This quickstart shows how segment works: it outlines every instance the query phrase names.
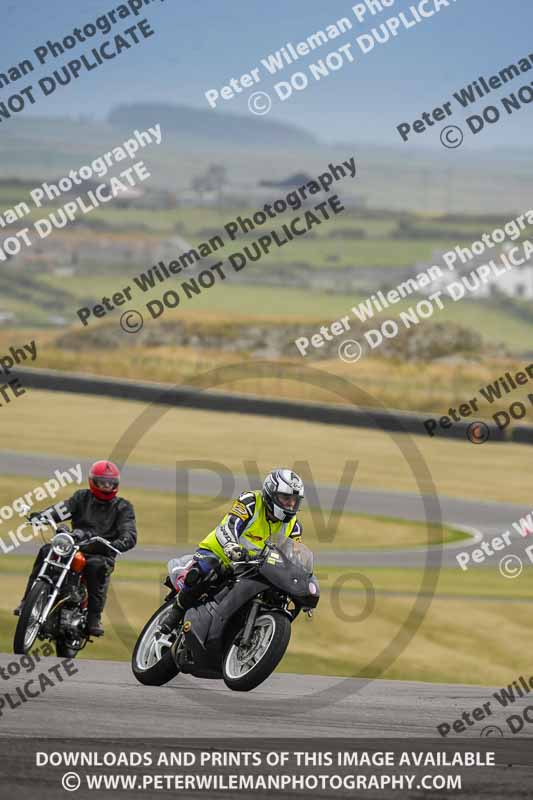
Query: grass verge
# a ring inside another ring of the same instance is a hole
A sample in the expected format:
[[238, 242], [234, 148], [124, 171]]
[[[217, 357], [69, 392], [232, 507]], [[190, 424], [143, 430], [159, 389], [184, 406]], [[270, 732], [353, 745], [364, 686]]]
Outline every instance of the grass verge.
[[[31, 390], [3, 410], [10, 422], [3, 431], [2, 450], [67, 455], [76, 463], [78, 458], [114, 458], [120, 461], [126, 454], [130, 463], [176, 468], [176, 462], [198, 465], [199, 459], [214, 462], [234, 474], [246, 474], [248, 461], [263, 475], [279, 464], [291, 466], [297, 461], [307, 462], [309, 473], [317, 484], [339, 485], [347, 461], [357, 462], [353, 488], [429, 494], [435, 491], [440, 495], [524, 504], [531, 503], [530, 448], [522, 445], [487, 443], [477, 447], [466, 440], [434, 440], [424, 436], [394, 435], [377, 431], [281, 419], [179, 408], [150, 406], [136, 402]], [[220, 389], [241, 389], [237, 383]], [[144, 424], [138, 422], [145, 411]], [[129, 427], [137, 420], [136, 428]]]
[[[423, 581], [422, 570], [365, 569], [364, 575], [375, 591], [373, 606], [368, 616], [363, 613], [368, 606], [368, 597], [351, 571], [340, 568], [318, 569], [323, 595], [313, 621], [302, 618], [295, 623], [288, 652], [279, 669], [298, 673], [354, 676], [467, 684], [502, 685], [531, 670], [529, 655], [523, 643], [529, 637], [533, 589], [527, 570], [516, 582], [505, 581], [496, 570], [482, 568], [467, 574], [449, 568], [434, 576], [437, 581], [436, 593], [424, 617], [411, 614]], [[148, 617], [161, 601], [164, 565], [125, 562], [116, 570], [105, 614], [107, 632], [104, 638], [90, 646], [80, 657], [128, 660], [136, 637]], [[0, 649], [10, 653], [15, 620], [9, 612], [22, 587], [23, 575], [3, 573], [0, 588]], [[394, 642], [391, 660], [379, 655]], [[28, 559], [19, 559], [19, 568], [27, 565]]]

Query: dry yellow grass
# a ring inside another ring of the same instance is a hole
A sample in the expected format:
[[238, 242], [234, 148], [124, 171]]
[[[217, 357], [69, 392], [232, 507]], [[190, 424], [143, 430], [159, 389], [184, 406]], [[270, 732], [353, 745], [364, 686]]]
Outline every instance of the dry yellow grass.
[[[281, 665], [281, 670], [307, 673], [471, 684], [504, 685], [522, 674], [531, 674], [529, 651], [522, 645], [528, 638], [531, 625], [531, 604], [503, 598], [491, 600], [435, 597], [417, 630], [407, 627], [406, 621], [416, 601], [416, 589], [420, 582], [419, 574], [411, 576], [412, 595], [394, 597], [377, 594], [375, 606], [369, 616], [361, 622], [350, 621], [363, 613], [366, 600], [364, 593], [355, 594], [348, 589], [335, 599], [331, 591], [325, 590], [313, 622], [301, 617], [294, 625], [289, 650]], [[82, 657], [128, 660], [135, 640], [145, 621], [161, 602], [163, 592], [160, 582], [164, 575], [164, 567], [150, 566], [144, 579], [135, 580], [134, 575], [143, 573], [142, 565], [125, 564], [117, 568], [105, 613], [106, 636], [88, 649]], [[8, 613], [19, 596], [24, 580], [22, 575], [3, 575], [0, 587], [0, 650], [9, 652], [16, 619]], [[401, 571], [386, 570], [388, 590], [400, 589], [403, 583]], [[401, 639], [386, 659], [382, 654], [400, 633]], [[377, 571], [368, 570], [368, 574], [378, 588]], [[491, 580], [500, 590], [503, 580], [497, 574]], [[459, 581], [455, 587], [456, 593], [462, 587]]]
[[[319, 657], [321, 673], [325, 671], [322, 658], [335, 664], [334, 673], [355, 676], [364, 674], [374, 677], [456, 683], [498, 685], [511, 681], [521, 674], [532, 673], [529, 657], [523, 646], [523, 639], [529, 635], [532, 604], [513, 602], [448, 599], [434, 599], [427, 614], [412, 640], [404, 649], [399, 646], [393, 663], [389, 665], [379, 655], [402, 629], [415, 598], [377, 597], [375, 609], [367, 620], [361, 623], [350, 623], [341, 620], [327, 607], [318, 611], [311, 627], [302, 623], [294, 626], [289, 657], [298, 663], [297, 669], [306, 671], [306, 664], [312, 666]], [[342, 601], [345, 615], [355, 617], [363, 611], [364, 599], [347, 597]], [[369, 667], [375, 658], [378, 662], [373, 670]]]
[[[292, 360], [294, 367], [313, 367], [355, 383], [368, 395], [365, 404], [403, 410], [427, 411], [439, 416], [447, 414], [449, 408], [457, 406], [477, 396], [481, 418], [489, 418], [500, 408], [504, 409], [515, 400], [524, 400], [533, 387], [523, 386], [506, 400], [490, 405], [479, 396], [479, 389], [494, 381], [507, 370], [515, 372], [524, 368], [524, 362], [487, 361], [482, 363], [436, 364], [396, 363], [375, 358], [351, 366], [338, 361]], [[79, 352], [62, 350], [52, 347], [45, 350], [43, 346], [37, 366], [68, 371], [80, 371], [80, 355], [83, 363], [83, 371], [94, 374], [167, 383], [186, 383], [200, 373], [230, 364], [254, 365], [248, 355], [197, 348], [193, 349], [166, 346], [154, 348], [140, 347], [119, 350], [111, 359], [99, 349], [90, 349]], [[227, 386], [226, 390], [259, 396], [282, 397], [293, 400], [334, 403], [346, 403], [343, 397], [307, 383], [304, 378], [300, 381], [256, 378], [239, 381], [239, 386]], [[525, 421], [533, 422], [532, 408]]]
[[[213, 460], [223, 464], [235, 474], [245, 473], [245, 461], [257, 462], [261, 473], [281, 464], [293, 465], [295, 461], [307, 461], [315, 482], [338, 485], [347, 460], [358, 462], [354, 488], [384, 489], [401, 492], [430, 493], [433, 489], [443, 495], [528, 504], [531, 498], [531, 450], [528, 446], [488, 443], [477, 447], [466, 441], [438, 441], [425, 437], [414, 437], [288, 420], [161, 407], [148, 408], [141, 403], [39, 391], [29, 392], [2, 410], [6, 422], [1, 449], [64, 455], [74, 458], [125, 457], [132, 463], [173, 467], [179, 460]], [[129, 428], [137, 420], [137, 427]]]
[[[298, 516], [303, 525], [306, 545], [314, 551], [422, 547], [426, 545], [452, 541], [466, 536], [449, 528], [387, 518], [377, 518], [349, 513], [342, 514], [323, 509], [303, 507]], [[227, 498], [218, 502], [215, 498], [195, 496], [187, 497], [170, 492], [166, 493], [130, 488], [125, 484], [121, 493], [134, 504], [139, 535], [138, 544], [145, 547], [158, 546], [175, 547], [181, 550], [195, 547], [203, 536], [213, 528], [228, 510], [230, 505]], [[4, 476], [0, 479], [0, 507], [7, 505], [43, 483], [44, 477]], [[57, 496], [33, 505], [33, 510], [40, 509], [69, 497], [79, 486], [74, 483], [60, 491]], [[0, 538], [9, 546], [9, 533], [25, 521], [17, 516], [8, 521], [0, 520]], [[10, 559], [0, 556], [0, 573]], [[81, 486], [86, 487], [86, 475]]]
[[[353, 366], [338, 360], [318, 361], [311, 355], [305, 359], [296, 356], [288, 361], [295, 367], [315, 367], [333, 376], [339, 376], [359, 386], [368, 396], [366, 404], [406, 410], [431, 411], [435, 415], [446, 414], [450, 406], [457, 406], [478, 395], [479, 389], [494, 381], [507, 370], [514, 372], [524, 369], [525, 361], [482, 358], [470, 361], [429, 363], [393, 362], [375, 357], [366, 357]], [[11, 331], [0, 331], [0, 351], [33, 338], [38, 339], [38, 360], [33, 366], [70, 371], [81, 371], [94, 374], [169, 383], [186, 383], [202, 372], [230, 364], [252, 365], [249, 371], [253, 374], [253, 359], [246, 353], [234, 353], [213, 349], [166, 346], [154, 347], [140, 346], [134, 337], [125, 338], [125, 346], [111, 352], [98, 348], [90, 348], [80, 351], [57, 348], [53, 342], [69, 332], [17, 330], [16, 335]], [[345, 404], [345, 398], [306, 382], [303, 375], [300, 381], [251, 377], [238, 383], [218, 388], [261, 396], [285, 397], [290, 399]], [[233, 322], [228, 317], [215, 312], [205, 311], [200, 318], [194, 313], [186, 315], [186, 319], [214, 332]], [[478, 396], [481, 417], [487, 418], [514, 400], [523, 400], [531, 389], [527, 384], [507, 399], [491, 406]], [[321, 322], [307, 319], [304, 323], [311, 333]], [[273, 316], [266, 322], [274, 327], [287, 324]], [[533, 407], [528, 407], [528, 421], [533, 423]], [[256, 320], [243, 317], [243, 321], [253, 324]], [[79, 337], [81, 330], [73, 328], [74, 335]]]

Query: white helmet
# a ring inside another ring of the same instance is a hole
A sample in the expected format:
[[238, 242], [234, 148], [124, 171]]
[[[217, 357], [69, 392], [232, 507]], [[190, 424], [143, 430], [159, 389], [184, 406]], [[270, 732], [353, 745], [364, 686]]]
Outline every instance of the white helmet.
[[304, 485], [302, 479], [291, 469], [279, 468], [271, 471], [266, 477], [263, 485], [262, 496], [265, 504], [272, 517], [283, 522], [288, 522], [297, 514], [304, 496]]

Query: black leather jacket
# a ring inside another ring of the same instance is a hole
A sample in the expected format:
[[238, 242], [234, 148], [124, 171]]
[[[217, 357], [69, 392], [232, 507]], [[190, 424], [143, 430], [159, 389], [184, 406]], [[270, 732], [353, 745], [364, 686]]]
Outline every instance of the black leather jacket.
[[[63, 503], [71, 515], [73, 529], [79, 529], [106, 539], [122, 552], [132, 549], [137, 543], [137, 533], [135, 515], [132, 504], [127, 500], [121, 497], [116, 497], [110, 501], [99, 501], [87, 488], [77, 491]], [[113, 557], [112, 551], [96, 542], [91, 546], [89, 552]], [[52, 507], [46, 511], [53, 511], [52, 516], [56, 522], [63, 521], [56, 508]]]

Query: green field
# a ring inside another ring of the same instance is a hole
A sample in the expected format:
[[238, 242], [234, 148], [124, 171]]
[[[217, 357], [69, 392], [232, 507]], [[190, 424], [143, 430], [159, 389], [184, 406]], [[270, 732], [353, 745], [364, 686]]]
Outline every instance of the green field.
[[[183, 303], [176, 309], [167, 309], [161, 319], [165, 321], [186, 318], [197, 318], [203, 312], [210, 312], [230, 319], [235, 318], [266, 320], [303, 320], [307, 318], [315, 329], [348, 314], [356, 327], [358, 322], [351, 312], [352, 307], [367, 299], [368, 295], [352, 292], [344, 294], [307, 289], [287, 288], [221, 283]], [[519, 353], [533, 337], [533, 313], [530, 321], [511, 316], [509, 311], [496, 307], [488, 301], [474, 302], [468, 300], [458, 303], [449, 303], [433, 317], [432, 322], [453, 322], [478, 332], [487, 343], [503, 343]], [[46, 285], [68, 291], [77, 299], [94, 297], [96, 302], [132, 284], [138, 270], [127, 273], [118, 272], [112, 276], [74, 277], [66, 279], [55, 276], [45, 276], [41, 279]], [[173, 287], [171, 283], [158, 285], [144, 294], [134, 290], [131, 306], [146, 314], [148, 325], [156, 325], [144, 307], [151, 300], [160, 298], [164, 291]], [[2, 307], [24, 311], [25, 325], [31, 324], [34, 307], [3, 298]], [[76, 313], [79, 307], [76, 300], [61, 312], [77, 330], [82, 328]], [[401, 302], [394, 306], [394, 317], [411, 306], [417, 298]], [[109, 313], [108, 320], [118, 321], [122, 308]], [[36, 324], [46, 316], [40, 308], [35, 316]], [[392, 318], [389, 313], [376, 314], [376, 319]], [[93, 319], [90, 323], [93, 327], [99, 323]]]
[[[305, 544], [314, 551], [328, 550], [361, 550], [410, 548], [449, 543], [469, 538], [464, 532], [445, 526], [429, 525], [392, 518], [310, 508], [304, 505], [299, 515], [305, 532]], [[194, 549], [198, 543], [219, 521], [228, 510], [231, 498], [220, 499], [206, 496], [187, 497], [173, 493], [144, 490], [124, 486], [124, 494], [134, 504], [139, 532], [138, 545], [146, 547], [158, 546], [169, 547], [175, 546], [177, 550]], [[51, 476], [39, 477], [3, 475], [0, 485], [0, 507], [11, 504], [14, 500], [37, 488]], [[36, 508], [43, 508], [68, 497], [77, 489], [86, 487], [85, 475], [81, 487], [74, 483], [60, 490], [56, 497], [36, 504]], [[8, 533], [25, 521], [16, 516], [10, 521], [0, 521], [0, 536], [9, 544]], [[10, 555], [0, 557], [0, 570], [9, 568], [11, 560]]]
[[[316, 572], [322, 588], [322, 598], [313, 620], [299, 618], [294, 625], [288, 652], [279, 668], [283, 671], [303, 673], [490, 685], [502, 685], [531, 670], [528, 651], [522, 644], [529, 638], [533, 593], [530, 577], [526, 572], [516, 582], [505, 581], [496, 570], [480, 569], [467, 576], [458, 570], [444, 570], [423, 576], [421, 570], [363, 569], [368, 589], [361, 591], [360, 569], [318, 568]], [[87, 658], [129, 660], [135, 640], [145, 621], [162, 600], [165, 565], [124, 562], [117, 565], [105, 613], [106, 635], [80, 655]], [[29, 559], [14, 557], [11, 573], [3, 573], [0, 588], [0, 649], [9, 653], [16, 619], [9, 613], [24, 583], [30, 564]], [[423, 599], [424, 586], [435, 586], [435, 597]], [[382, 656], [386, 648], [391, 648], [390, 658]], [[373, 604], [369, 607], [369, 592], [373, 593]]]
[[[371, 292], [362, 296], [360, 290], [339, 292], [338, 279], [331, 277], [331, 289], [289, 288], [267, 286], [269, 269], [279, 276], [298, 274], [298, 281], [305, 284], [306, 269], [327, 282], [328, 270], [383, 268], [390, 271], [390, 285], [396, 285], [395, 267], [409, 267], [419, 263], [432, 263], [434, 253], [453, 248], [458, 242], [466, 246], [484, 231], [493, 229], [498, 221], [493, 217], [485, 222], [466, 216], [459, 222], [428, 214], [411, 215], [394, 211], [382, 213], [361, 209], [350, 210], [312, 230], [313, 237], [299, 237], [287, 245], [273, 250], [258, 263], [249, 263], [240, 277], [259, 280], [259, 284], [243, 285], [230, 278], [197, 296], [185, 301], [174, 311], [167, 311], [164, 319], [178, 319], [207, 312], [223, 314], [231, 318], [248, 316], [262, 319], [311, 319], [315, 322], [329, 322], [350, 312], [351, 307], [365, 299]], [[0, 308], [17, 313], [17, 326], [45, 326], [50, 324], [49, 315], [63, 316], [68, 323], [78, 326], [77, 306], [88, 301], [96, 302], [133, 283], [133, 277], [152, 264], [125, 263], [76, 264], [78, 274], [68, 279], [49, 274], [36, 274], [30, 297], [21, 297], [8, 272], [8, 282], [0, 284], [2, 295]], [[65, 232], [55, 231], [55, 238], [73, 241], [78, 234], [95, 242], [105, 237], [117, 237], [127, 246], [129, 236], [152, 247], [178, 234], [194, 247], [223, 229], [223, 225], [238, 216], [252, 216], [254, 208], [197, 208], [183, 207], [157, 210], [133, 208], [124, 209], [105, 206], [91, 213], [90, 221], [105, 223], [105, 227], [88, 232], [71, 228]], [[530, 321], [487, 301], [477, 302], [447, 303], [445, 310], [434, 316], [433, 320], [455, 322], [477, 331], [490, 343], [503, 343], [512, 350], [521, 351], [533, 335], [533, 313]], [[225, 258], [298, 213], [291, 211], [234, 243], [225, 236], [226, 246], [217, 252], [218, 257]], [[142, 309], [149, 300], [160, 297], [164, 290], [173, 286], [170, 282], [142, 295], [136, 288], [132, 306]], [[0, 208], [4, 198], [20, 199], [21, 188], [4, 186], [0, 195]], [[65, 291], [72, 297], [54, 299], [39, 290], [39, 286]], [[412, 227], [414, 238], [395, 238], [402, 220]], [[32, 208], [29, 220], [44, 216], [56, 208], [52, 205], [41, 209]], [[363, 238], [336, 238], [341, 234], [360, 230]], [[411, 305], [409, 299], [393, 308], [396, 315]]]

